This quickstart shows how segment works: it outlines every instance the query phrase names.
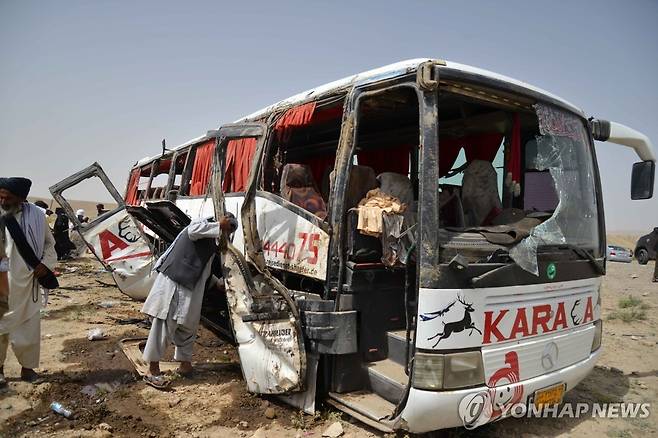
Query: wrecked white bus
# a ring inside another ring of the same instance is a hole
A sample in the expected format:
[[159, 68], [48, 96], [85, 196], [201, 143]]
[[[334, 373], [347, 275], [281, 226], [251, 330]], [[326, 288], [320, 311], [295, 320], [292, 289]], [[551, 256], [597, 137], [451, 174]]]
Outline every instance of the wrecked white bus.
[[339, 80], [289, 98], [181, 146], [137, 163], [131, 172], [124, 198], [113, 188], [97, 164], [51, 187], [53, 195], [66, 207], [65, 190], [89, 177], [100, 176], [120, 206], [84, 226], [68, 211], [92, 251], [113, 273], [121, 290], [139, 299], [147, 294], [150, 264], [191, 218], [233, 212], [241, 221], [237, 232], [220, 246], [225, 291], [207, 290], [202, 320], [237, 346], [245, 382], [253, 393], [277, 395], [310, 413], [320, 399], [382, 431], [404, 430], [422, 432], [463, 425], [471, 427], [501, 418], [513, 404], [543, 405], [556, 403], [594, 368], [601, 346], [600, 287], [605, 270], [605, 235], [603, 205], [593, 140], [609, 141], [633, 148], [642, 160], [632, 168], [632, 199], [651, 198], [656, 161], [646, 136], [614, 122], [586, 118], [582, 111], [566, 101], [530, 85], [480, 69], [444, 61], [424, 59], [402, 62]]

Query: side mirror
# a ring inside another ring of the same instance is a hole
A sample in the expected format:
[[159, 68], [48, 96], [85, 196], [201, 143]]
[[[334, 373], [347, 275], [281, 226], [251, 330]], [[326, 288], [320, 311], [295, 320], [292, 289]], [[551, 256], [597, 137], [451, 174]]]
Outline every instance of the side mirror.
[[650, 160], [633, 163], [631, 183], [631, 199], [634, 200], [652, 199], [655, 175], [655, 162]]

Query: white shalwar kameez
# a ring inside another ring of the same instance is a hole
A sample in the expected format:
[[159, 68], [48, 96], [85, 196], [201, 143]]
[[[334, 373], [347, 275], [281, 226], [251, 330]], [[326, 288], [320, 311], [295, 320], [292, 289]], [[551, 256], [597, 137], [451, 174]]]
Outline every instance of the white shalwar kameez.
[[[39, 364], [40, 350], [40, 328], [41, 288], [31, 269], [19, 253], [10, 234], [6, 229], [5, 236], [5, 252], [9, 260], [9, 269], [8, 276], [9, 288], [8, 311], [0, 320], [0, 364], [4, 364], [8, 348], [10, 342], [14, 353], [22, 367], [30, 369], [37, 368]], [[41, 258], [41, 262], [50, 269], [54, 269], [57, 259], [54, 247], [54, 238], [49, 230], [46, 217], [43, 213], [39, 212], [41, 216], [35, 216], [31, 220], [43, 220], [44, 225], [32, 228], [28, 231], [23, 230], [29, 242], [33, 239], [39, 239], [37, 247], [41, 246], [43, 251], [35, 251], [36, 255]], [[23, 224], [24, 208], [33, 208], [32, 215], [38, 207], [24, 204], [21, 209], [15, 216], [18, 223]], [[38, 237], [32, 234], [35, 229], [42, 231]]]
[[[200, 318], [202, 303], [207, 279], [211, 274], [212, 265], [215, 257], [214, 253], [204, 268], [193, 289], [189, 289], [175, 282], [162, 273], [158, 273], [153, 286], [142, 308], [142, 312], [154, 318], [143, 354], [143, 359], [147, 362], [159, 362], [162, 358], [169, 343], [173, 342], [175, 346], [174, 361], [191, 361], [193, 347]], [[218, 238], [220, 234], [219, 223], [205, 220], [195, 220], [184, 230], [193, 241], [205, 238]], [[168, 250], [157, 261], [154, 269], [158, 268], [176, 242], [175, 240]]]

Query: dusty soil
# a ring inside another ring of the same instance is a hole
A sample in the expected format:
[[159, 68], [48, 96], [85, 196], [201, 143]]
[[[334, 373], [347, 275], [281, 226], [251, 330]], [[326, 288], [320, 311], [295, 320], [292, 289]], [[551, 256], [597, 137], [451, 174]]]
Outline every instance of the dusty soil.
[[[235, 350], [204, 328], [200, 330], [195, 352], [197, 372], [194, 378], [176, 380], [172, 392], [161, 392], [145, 385], [135, 377], [129, 362], [118, 348], [117, 342], [124, 337], [147, 336], [147, 328], [134, 323], [140, 316], [140, 304], [125, 297], [113, 285], [109, 275], [90, 259], [81, 259], [60, 265], [62, 287], [51, 295], [51, 302], [43, 312], [41, 370], [44, 382], [34, 385], [18, 381], [19, 367], [12, 353], [4, 369], [10, 386], [0, 393], [0, 436], [71, 436], [98, 437], [102, 436], [191, 437], [217, 436], [320, 437], [325, 429], [337, 420], [341, 422], [346, 436], [380, 436], [378, 432], [323, 405], [315, 416], [304, 415], [273, 398], [257, 397], [246, 392]], [[609, 263], [603, 292], [604, 346], [602, 358], [592, 374], [566, 396], [566, 400], [574, 402], [648, 402], [654, 405], [658, 397], [658, 336], [656, 332], [658, 299], [658, 283], [651, 283], [653, 263], [642, 267], [635, 262], [631, 264]], [[467, 432], [482, 436], [570, 436], [609, 437], [655, 436], [658, 429], [658, 415], [653, 413], [648, 419], [610, 419], [600, 418], [560, 419], [508, 419]], [[633, 307], [644, 311], [645, 318], [626, 322], [611, 317], [620, 312], [619, 301], [630, 295], [642, 301]], [[58, 401], [75, 412], [75, 418], [69, 420], [51, 412], [49, 406], [52, 401]], [[93, 328], [101, 328], [108, 338], [89, 342], [86, 334]], [[446, 436], [460, 436], [468, 434], [463, 428], [443, 432]], [[273, 407], [276, 418], [266, 418], [265, 410]]]

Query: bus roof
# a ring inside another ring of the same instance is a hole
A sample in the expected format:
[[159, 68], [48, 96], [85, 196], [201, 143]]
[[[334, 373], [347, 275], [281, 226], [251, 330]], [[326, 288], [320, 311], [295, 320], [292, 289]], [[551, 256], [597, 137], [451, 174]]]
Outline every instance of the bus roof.
[[[360, 86], [412, 73], [423, 63], [432, 60], [432, 58], [418, 58], [398, 62], [343, 78], [302, 92], [263, 108], [239, 119], [235, 123], [258, 119], [279, 107], [286, 107], [293, 106], [312, 99], [316, 96], [336, 94], [355, 86]], [[547, 91], [524, 82], [487, 70], [454, 62], [441, 60], [441, 68], [454, 70], [460, 72], [481, 77], [499, 82], [508, 83], [518, 87], [549, 98], [569, 108], [580, 115], [584, 115], [582, 110], [568, 101], [557, 96]], [[177, 150], [207, 140], [207, 136], [203, 135], [177, 146], [172, 150]], [[146, 157], [138, 161], [136, 166], [142, 166], [161, 156], [157, 155], [152, 157]]]

